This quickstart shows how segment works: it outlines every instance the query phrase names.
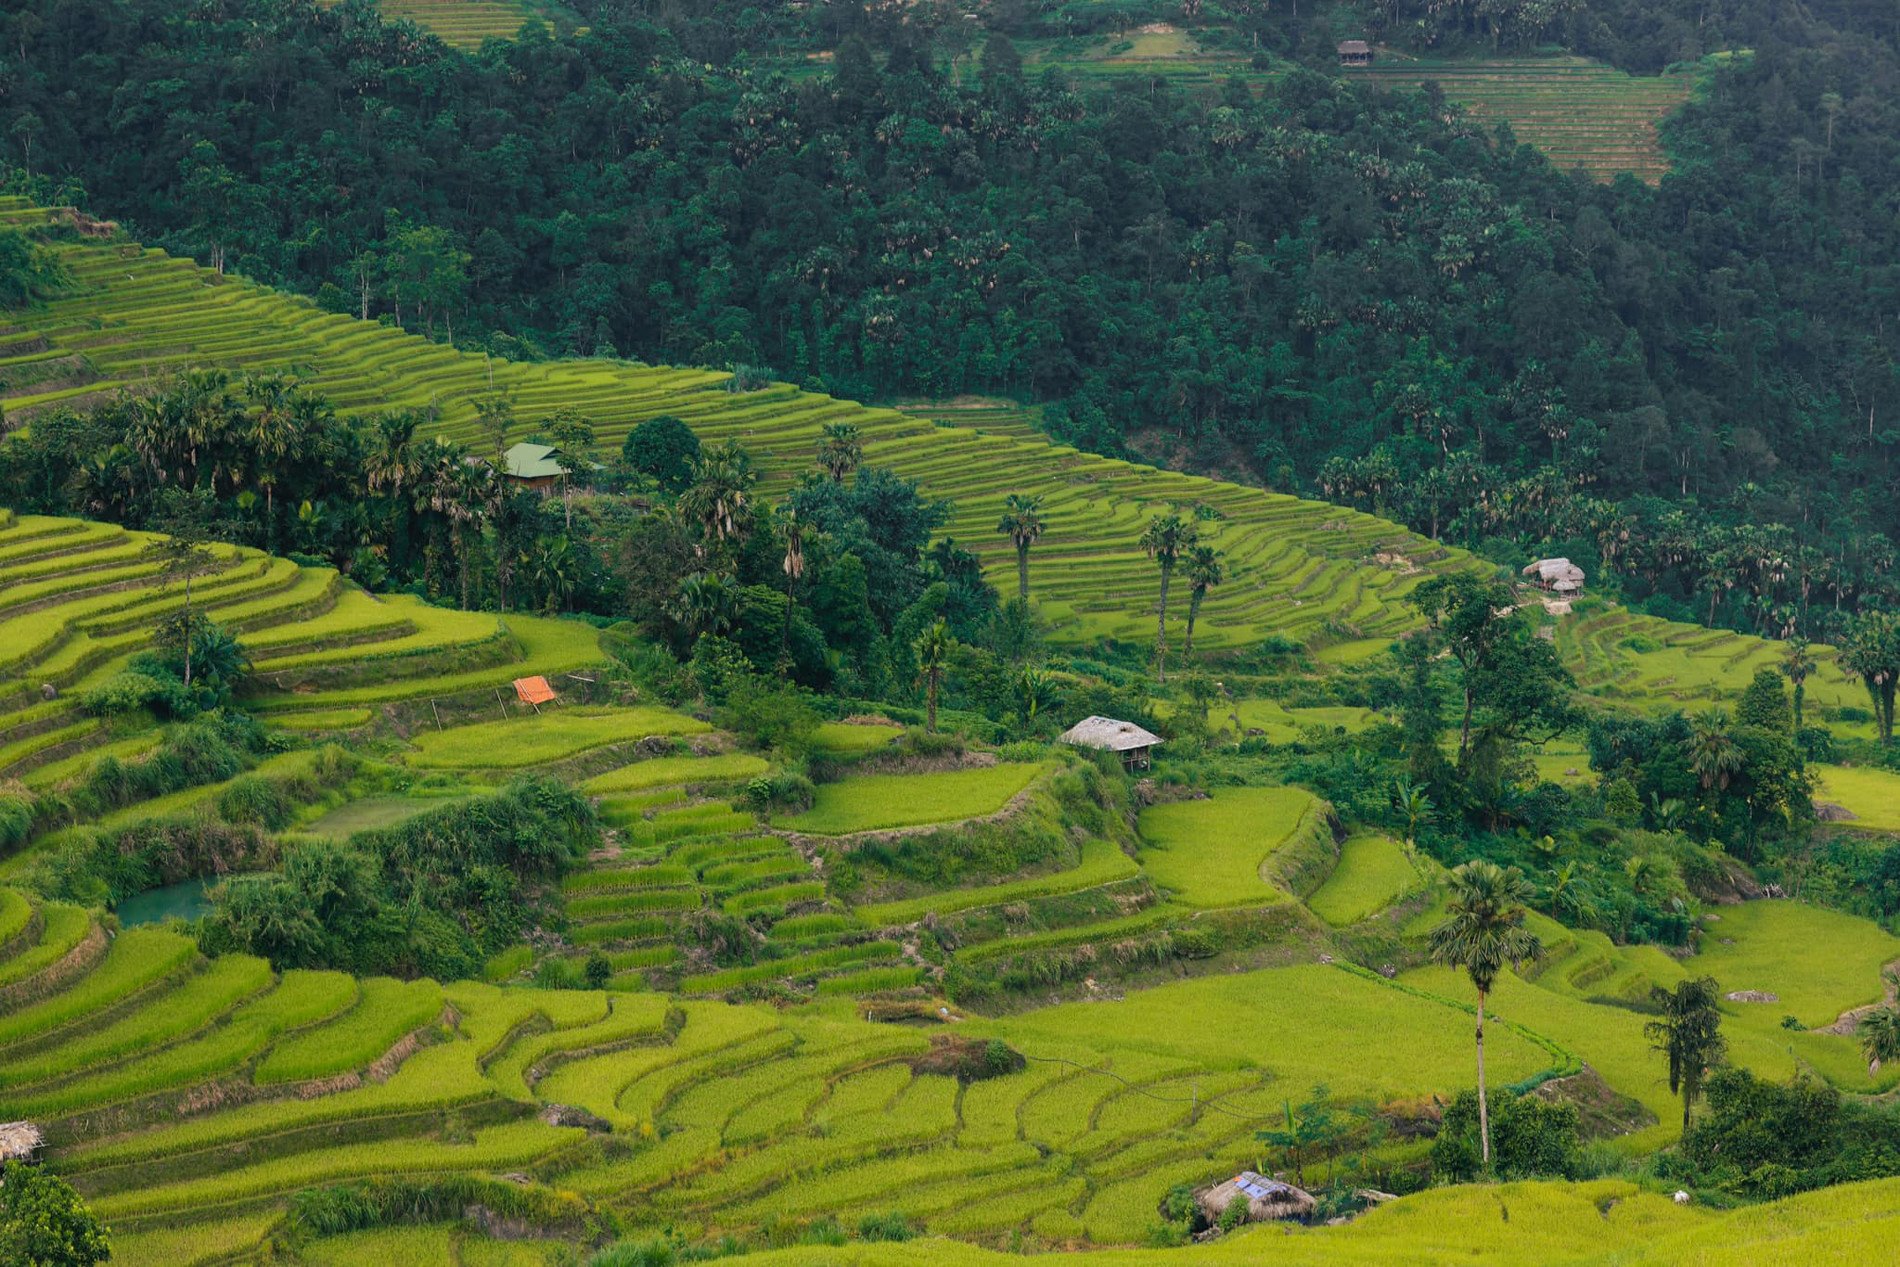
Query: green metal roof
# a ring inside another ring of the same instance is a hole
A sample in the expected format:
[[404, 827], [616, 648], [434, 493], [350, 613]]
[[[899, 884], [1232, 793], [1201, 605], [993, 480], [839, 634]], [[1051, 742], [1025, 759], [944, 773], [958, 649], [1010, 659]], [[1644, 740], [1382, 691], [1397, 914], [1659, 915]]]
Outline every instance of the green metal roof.
[[541, 444], [521, 442], [508, 449], [504, 455], [505, 468], [507, 476], [523, 479], [558, 477], [562, 474], [562, 467], [554, 456], [558, 451], [557, 447]]

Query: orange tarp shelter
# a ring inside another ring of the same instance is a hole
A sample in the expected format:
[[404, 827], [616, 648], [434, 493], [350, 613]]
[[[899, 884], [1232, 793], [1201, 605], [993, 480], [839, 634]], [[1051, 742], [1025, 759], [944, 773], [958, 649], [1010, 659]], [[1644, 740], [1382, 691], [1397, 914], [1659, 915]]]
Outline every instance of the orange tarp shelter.
[[543, 675], [514, 680], [513, 686], [520, 702], [535, 708], [537, 712], [540, 704], [554, 701], [557, 694]]

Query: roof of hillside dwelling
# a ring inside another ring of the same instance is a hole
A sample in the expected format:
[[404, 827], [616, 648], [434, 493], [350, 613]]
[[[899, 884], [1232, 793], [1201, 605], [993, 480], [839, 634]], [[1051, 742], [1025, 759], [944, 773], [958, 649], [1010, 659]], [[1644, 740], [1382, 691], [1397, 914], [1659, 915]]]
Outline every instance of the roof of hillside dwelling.
[[[556, 446], [530, 442], [520, 442], [508, 449], [504, 455], [505, 474], [515, 478], [526, 479], [552, 478], [562, 476], [563, 468], [560, 458], [562, 451]], [[596, 470], [604, 469], [597, 463], [583, 461], [582, 466]]]
[[1120, 752], [1161, 744], [1161, 738], [1132, 723], [1093, 714], [1077, 723], [1059, 736], [1060, 741], [1070, 744]]
[[31, 1159], [42, 1144], [42, 1134], [37, 1126], [27, 1121], [0, 1122], [0, 1161]]
[[1566, 558], [1559, 557], [1540, 560], [1526, 566], [1522, 571], [1525, 576], [1535, 575], [1543, 582], [1553, 584], [1568, 582], [1581, 585], [1587, 576], [1582, 569]]
[[1232, 1202], [1242, 1200], [1247, 1202], [1247, 1221], [1258, 1221], [1306, 1217], [1318, 1206], [1314, 1197], [1298, 1187], [1251, 1171], [1244, 1171], [1230, 1179], [1196, 1193], [1195, 1197], [1203, 1212], [1212, 1220], [1218, 1220]]
[[1367, 54], [1371, 53], [1371, 47], [1367, 41], [1358, 39], [1339, 41], [1337, 51], [1341, 54]]

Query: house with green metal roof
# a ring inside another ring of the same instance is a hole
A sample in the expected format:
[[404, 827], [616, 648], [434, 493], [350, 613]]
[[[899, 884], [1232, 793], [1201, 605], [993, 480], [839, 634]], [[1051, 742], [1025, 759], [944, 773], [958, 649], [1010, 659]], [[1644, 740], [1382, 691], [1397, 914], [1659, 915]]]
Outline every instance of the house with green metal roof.
[[[508, 449], [503, 456], [505, 476], [524, 486], [545, 493], [559, 489], [563, 473], [562, 453], [559, 447], [540, 443], [520, 442]], [[592, 471], [602, 469], [597, 463], [583, 461], [574, 465], [581, 471]]]

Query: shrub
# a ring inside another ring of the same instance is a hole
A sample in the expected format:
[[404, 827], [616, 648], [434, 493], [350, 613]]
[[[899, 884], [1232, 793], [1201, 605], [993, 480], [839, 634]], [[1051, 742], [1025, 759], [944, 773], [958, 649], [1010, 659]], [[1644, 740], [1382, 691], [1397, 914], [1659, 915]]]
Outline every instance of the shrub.
[[33, 800], [21, 790], [0, 791], [0, 850], [9, 849], [25, 842], [32, 830], [36, 814]]
[[811, 779], [795, 771], [775, 771], [768, 774], [755, 777], [748, 782], [745, 789], [745, 797], [748, 807], [759, 813], [799, 813], [811, 808], [816, 794], [816, 789]]
[[718, 716], [720, 726], [736, 734], [750, 746], [791, 755], [801, 755], [807, 751], [820, 723], [818, 715], [807, 698], [795, 688], [748, 675], [729, 686], [724, 706]]
[[106, 1229], [71, 1186], [55, 1175], [11, 1160], [0, 1167], [0, 1262], [56, 1265], [60, 1267], [88, 1267], [111, 1258]]
[[82, 708], [96, 716], [117, 716], [149, 706], [162, 715], [172, 717], [188, 716], [195, 711], [181, 681], [167, 675], [126, 670], [114, 674], [99, 685], [83, 693], [80, 698]]
[[914, 1227], [906, 1216], [900, 1212], [890, 1212], [867, 1214], [861, 1220], [858, 1227], [859, 1238], [866, 1241], [893, 1242], [908, 1241], [918, 1234], [918, 1229]]
[[[1579, 1117], [1575, 1105], [1553, 1103], [1534, 1096], [1506, 1092], [1489, 1097], [1492, 1171], [1497, 1179], [1510, 1180], [1538, 1177], [1568, 1177], [1575, 1168], [1579, 1153]], [[1466, 1182], [1482, 1175], [1477, 1096], [1474, 1090], [1461, 1091], [1445, 1113], [1431, 1153], [1433, 1175], [1439, 1182]]]
[[294, 814], [294, 807], [284, 788], [275, 781], [254, 774], [233, 780], [218, 797], [218, 813], [228, 822], [235, 824], [254, 824], [275, 831], [288, 825]]

